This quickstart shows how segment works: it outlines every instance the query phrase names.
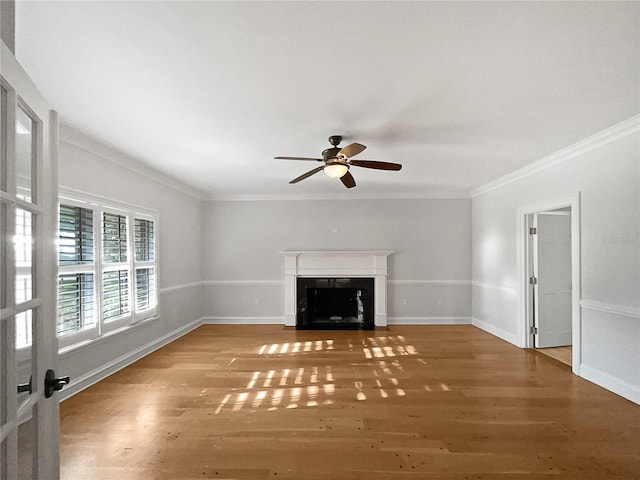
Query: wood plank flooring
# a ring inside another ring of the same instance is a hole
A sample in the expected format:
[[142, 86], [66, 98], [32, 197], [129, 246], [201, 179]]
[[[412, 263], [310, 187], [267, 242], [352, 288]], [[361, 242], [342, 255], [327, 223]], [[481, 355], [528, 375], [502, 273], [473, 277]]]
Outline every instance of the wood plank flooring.
[[408, 479], [470, 480], [525, 479], [529, 480], [640, 479], [640, 407], [571, 374], [567, 369], [535, 353], [516, 348], [472, 326], [395, 326], [381, 332], [333, 332], [284, 330], [281, 326], [207, 326], [200, 328], [73, 397], [61, 404], [61, 456], [62, 480], [241, 479], [353, 480]]
[[568, 366], [572, 366], [572, 346], [562, 346], [560, 347], [555, 347], [537, 348], [535, 350], [544, 355], [546, 355], [559, 361]]

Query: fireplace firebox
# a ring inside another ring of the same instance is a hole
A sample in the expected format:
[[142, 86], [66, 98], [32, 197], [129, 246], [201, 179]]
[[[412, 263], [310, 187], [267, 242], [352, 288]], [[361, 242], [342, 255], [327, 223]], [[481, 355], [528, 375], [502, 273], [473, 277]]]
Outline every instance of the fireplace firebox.
[[373, 330], [375, 325], [374, 306], [374, 278], [309, 278], [297, 277], [297, 304], [296, 329], [336, 329]]

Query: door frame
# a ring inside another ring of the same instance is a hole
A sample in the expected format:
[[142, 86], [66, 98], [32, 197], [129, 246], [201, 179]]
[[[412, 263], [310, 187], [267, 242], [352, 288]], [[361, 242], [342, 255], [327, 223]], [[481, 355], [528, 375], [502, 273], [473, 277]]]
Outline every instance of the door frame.
[[532, 289], [529, 284], [529, 277], [532, 276], [533, 256], [532, 240], [528, 229], [533, 226], [533, 215], [570, 206], [571, 210], [571, 251], [572, 285], [572, 370], [574, 374], [580, 375], [581, 355], [581, 309], [580, 305], [581, 291], [581, 246], [580, 233], [581, 229], [580, 192], [567, 195], [549, 200], [545, 200], [522, 206], [517, 209], [517, 259], [519, 283], [518, 294], [519, 315], [518, 328], [518, 335], [520, 346], [524, 348], [534, 348], [534, 336], [530, 329], [534, 326]]

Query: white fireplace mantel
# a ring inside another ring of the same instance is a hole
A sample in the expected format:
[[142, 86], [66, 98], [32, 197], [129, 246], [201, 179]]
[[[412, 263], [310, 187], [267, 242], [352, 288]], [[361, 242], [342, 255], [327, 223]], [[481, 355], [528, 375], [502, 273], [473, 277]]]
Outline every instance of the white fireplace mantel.
[[284, 251], [285, 269], [285, 326], [296, 326], [296, 319], [297, 277], [322, 277], [329, 278], [352, 277], [363, 277], [374, 278], [374, 304], [375, 326], [386, 327], [387, 323], [386, 292], [387, 258], [393, 251]]

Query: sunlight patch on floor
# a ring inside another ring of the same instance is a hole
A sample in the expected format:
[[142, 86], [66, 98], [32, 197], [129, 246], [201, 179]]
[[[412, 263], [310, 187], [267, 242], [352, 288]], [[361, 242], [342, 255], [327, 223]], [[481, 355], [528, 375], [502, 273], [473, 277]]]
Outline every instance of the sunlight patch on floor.
[[[322, 405], [327, 406], [335, 404], [337, 388], [331, 365], [288, 368], [263, 372], [258, 371], [252, 373], [244, 391], [225, 395], [214, 413], [219, 414], [228, 406], [232, 412], [237, 412], [249, 406], [256, 411], [264, 406], [268, 412], [283, 408], [294, 409], [302, 407], [314, 408]], [[352, 393], [346, 386], [339, 391], [354, 395], [357, 401], [367, 401], [369, 389], [378, 391], [381, 399], [387, 399], [391, 396], [402, 397], [408, 394], [401, 384], [401, 379], [405, 369], [402, 363], [404, 357], [415, 357], [420, 354], [413, 345], [407, 343], [402, 335], [388, 335], [386, 336], [369, 336], [356, 340], [360, 347], [366, 363], [352, 363], [357, 381], [353, 382]], [[258, 355], [272, 355], [279, 356], [299, 354], [318, 354], [324, 351], [338, 351], [342, 348], [351, 351], [355, 350], [353, 339], [344, 339], [339, 345], [332, 339], [324, 339], [268, 344], [264, 344], [257, 349]], [[363, 375], [362, 368], [369, 369], [375, 379], [369, 379], [366, 385], [361, 379], [371, 375]], [[438, 391], [450, 391], [446, 384], [440, 383]], [[431, 392], [435, 389], [428, 385], [424, 385], [425, 392]], [[419, 363], [426, 365], [425, 359], [415, 358]], [[259, 383], [263, 389], [256, 392], [254, 390]]]

